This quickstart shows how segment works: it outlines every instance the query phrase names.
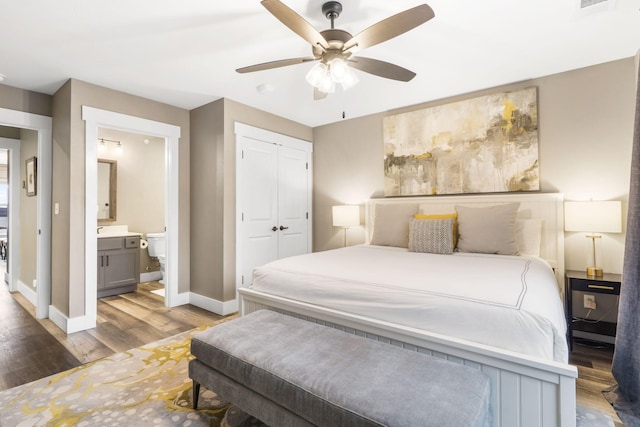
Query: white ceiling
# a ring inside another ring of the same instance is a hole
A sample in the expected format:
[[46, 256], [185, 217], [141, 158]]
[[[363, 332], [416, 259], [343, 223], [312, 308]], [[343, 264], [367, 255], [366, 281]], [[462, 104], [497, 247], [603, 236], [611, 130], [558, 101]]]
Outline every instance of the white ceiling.
[[[120, 0], [98, 1], [76, 0], [0, 0], [0, 73], [5, 76], [3, 84], [49, 94], [55, 93], [67, 79], [73, 78], [188, 109], [225, 97], [313, 127], [342, 120], [342, 111], [351, 118], [633, 56], [640, 47], [640, 0], [613, 0], [581, 10], [578, 0], [428, 0], [436, 15], [434, 19], [401, 36], [357, 54], [391, 62], [416, 72], [418, 76], [406, 84], [357, 72], [361, 83], [346, 92], [338, 91], [322, 101], [313, 101], [312, 89], [305, 80], [310, 63], [242, 75], [235, 72], [236, 68], [273, 60], [310, 55], [312, 51], [306, 42], [283, 25], [255, 0]], [[423, 3], [419, 0], [342, 0], [344, 10], [335, 26], [354, 34], [387, 17]], [[320, 31], [331, 25], [321, 12], [322, 0], [283, 0]], [[259, 85], [266, 85], [273, 90], [260, 93]]]

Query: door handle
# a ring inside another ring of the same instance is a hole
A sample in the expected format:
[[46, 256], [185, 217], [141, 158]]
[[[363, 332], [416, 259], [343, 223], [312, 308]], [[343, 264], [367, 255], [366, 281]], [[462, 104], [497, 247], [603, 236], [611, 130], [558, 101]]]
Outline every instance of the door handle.
[[282, 231], [288, 229], [289, 227], [280, 226], [279, 229]]
[[272, 229], [273, 232], [277, 231], [279, 229], [275, 226], [273, 226]]

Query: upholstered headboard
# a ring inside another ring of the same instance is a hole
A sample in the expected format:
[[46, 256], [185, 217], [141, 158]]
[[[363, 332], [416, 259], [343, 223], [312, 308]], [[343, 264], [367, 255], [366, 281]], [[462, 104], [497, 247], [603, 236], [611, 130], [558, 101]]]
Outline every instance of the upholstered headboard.
[[380, 204], [391, 205], [396, 204], [401, 211], [409, 205], [415, 205], [415, 212], [428, 213], [446, 213], [455, 212], [455, 207], [459, 205], [473, 207], [483, 207], [507, 203], [519, 203], [517, 219], [542, 219], [540, 250], [540, 257], [546, 260], [554, 269], [561, 290], [564, 286], [564, 234], [563, 195], [559, 193], [513, 193], [497, 195], [440, 196], [387, 198], [381, 199], [370, 199], [366, 205], [366, 228], [367, 242], [370, 243], [374, 230], [376, 205]]

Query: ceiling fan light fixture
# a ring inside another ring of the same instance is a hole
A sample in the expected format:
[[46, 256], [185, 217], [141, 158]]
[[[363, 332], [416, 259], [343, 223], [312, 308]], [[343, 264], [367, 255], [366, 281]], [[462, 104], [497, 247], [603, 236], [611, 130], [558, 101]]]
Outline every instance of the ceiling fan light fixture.
[[334, 93], [335, 91], [335, 83], [336, 83], [332, 77], [330, 72], [327, 68], [323, 76], [323, 77], [318, 86], [316, 86], [319, 91], [327, 93]]
[[352, 87], [359, 83], [359, 79], [356, 74], [353, 70], [352, 68], [347, 66], [347, 72], [343, 77], [340, 83], [341, 83], [343, 90], [347, 90]]
[[328, 70], [326, 64], [319, 62], [314, 65], [306, 75], [306, 79], [308, 83], [317, 88], [319, 88], [325, 74]]
[[339, 58], [336, 58], [331, 61], [329, 65], [330, 70], [332, 78], [337, 82], [342, 83], [343, 80], [347, 75], [349, 71], [349, 67], [345, 61]]

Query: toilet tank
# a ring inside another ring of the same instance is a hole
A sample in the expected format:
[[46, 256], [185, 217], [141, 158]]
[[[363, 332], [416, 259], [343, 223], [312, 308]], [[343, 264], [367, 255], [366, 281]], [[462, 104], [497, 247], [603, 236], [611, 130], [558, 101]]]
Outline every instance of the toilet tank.
[[149, 256], [156, 257], [161, 256], [165, 256], [166, 245], [165, 244], [165, 232], [158, 233], [147, 233], [146, 237], [148, 242], [148, 250]]

